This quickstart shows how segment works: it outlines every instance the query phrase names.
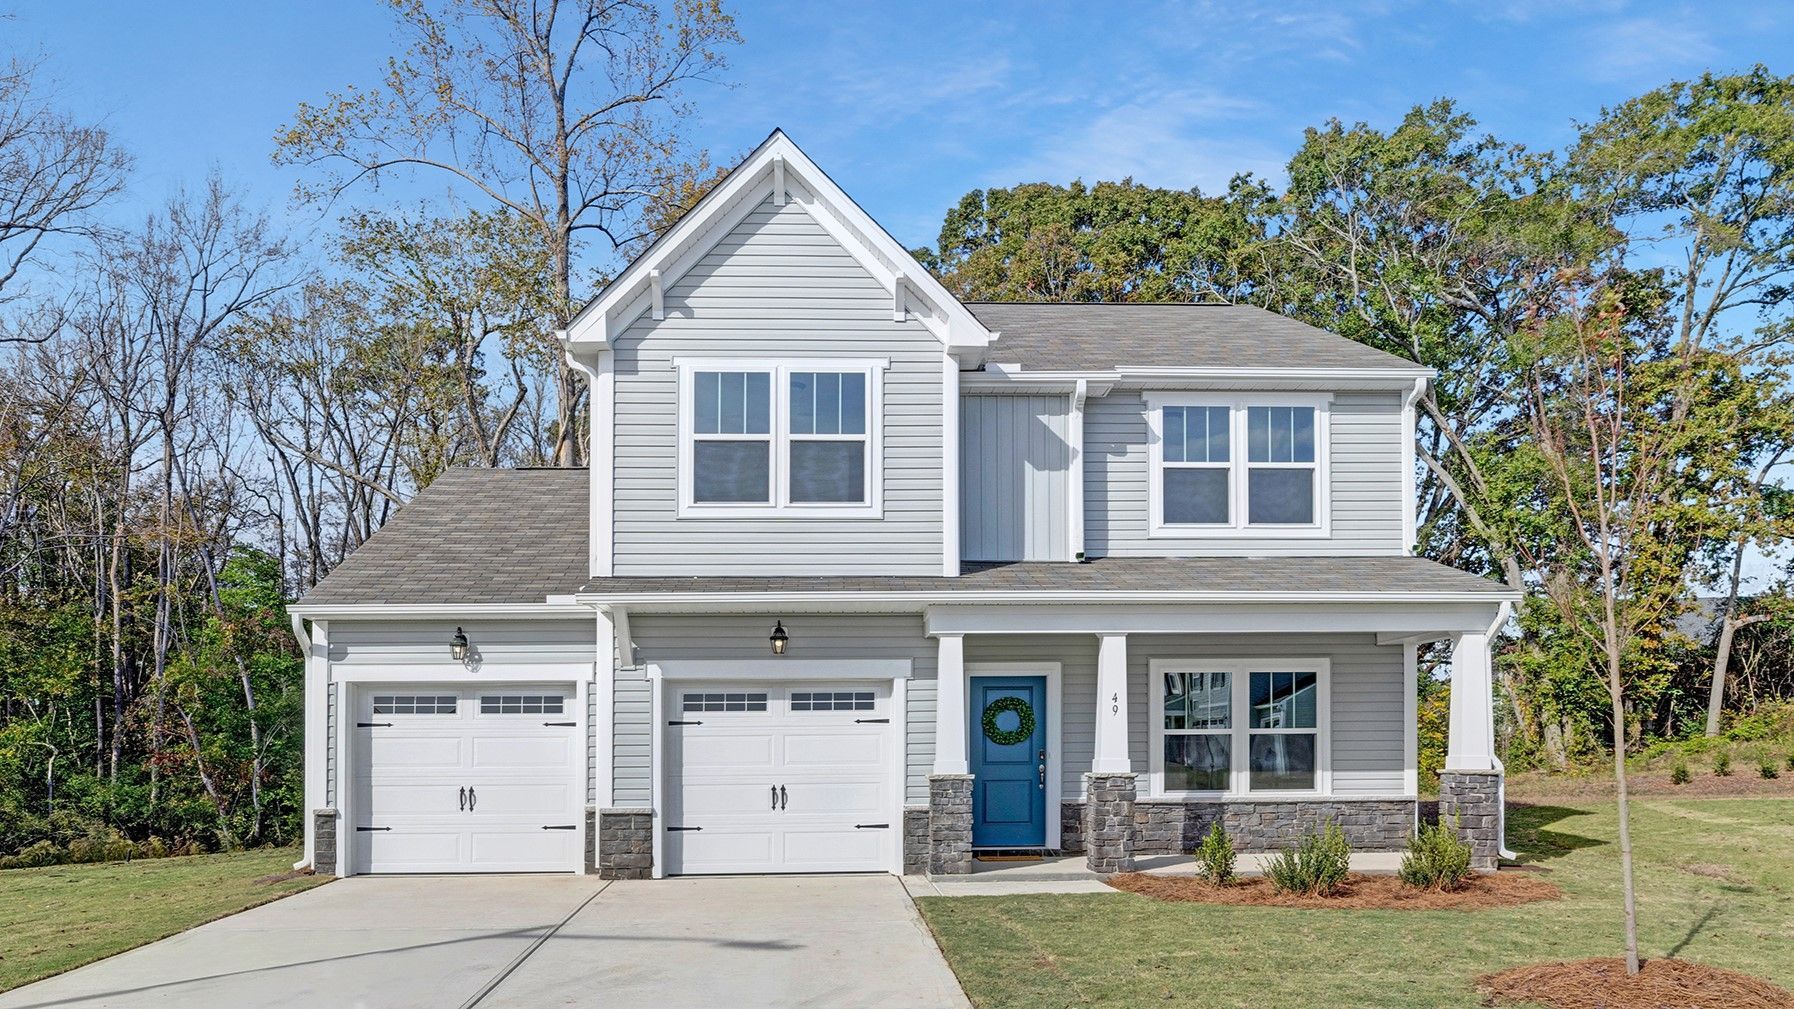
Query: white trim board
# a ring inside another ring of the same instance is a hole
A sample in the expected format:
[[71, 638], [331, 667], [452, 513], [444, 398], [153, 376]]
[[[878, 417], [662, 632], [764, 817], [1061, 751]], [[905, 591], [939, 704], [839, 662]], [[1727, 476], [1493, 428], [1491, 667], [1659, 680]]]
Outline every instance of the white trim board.
[[913, 664], [911, 659], [810, 659], [788, 657], [723, 660], [693, 659], [664, 660], [649, 664], [663, 680], [755, 680], [778, 682], [791, 680], [828, 681], [907, 680], [913, 676]]

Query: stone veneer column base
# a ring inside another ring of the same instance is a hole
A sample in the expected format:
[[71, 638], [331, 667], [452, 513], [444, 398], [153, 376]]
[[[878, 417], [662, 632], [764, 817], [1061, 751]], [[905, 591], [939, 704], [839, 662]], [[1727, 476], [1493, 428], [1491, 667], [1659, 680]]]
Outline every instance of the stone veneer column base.
[[961, 875], [971, 873], [972, 851], [972, 796], [973, 776], [969, 774], [937, 774], [929, 776], [930, 800], [928, 815], [928, 836], [929, 844], [927, 870], [930, 875]]
[[908, 874], [927, 874], [929, 865], [930, 808], [924, 805], [909, 805], [904, 808], [901, 837], [903, 873]]
[[599, 876], [605, 879], [646, 879], [652, 876], [654, 816], [651, 808], [603, 808], [596, 813], [597, 825], [596, 868]]
[[1086, 797], [1084, 844], [1090, 871], [1105, 875], [1133, 871], [1136, 777], [1133, 773], [1087, 773], [1084, 777]]
[[1440, 794], [1439, 811], [1440, 823], [1455, 827], [1461, 839], [1470, 845], [1472, 850], [1472, 867], [1480, 871], [1494, 871], [1499, 864], [1501, 841], [1503, 772], [1492, 770], [1445, 770], [1440, 773]]
[[334, 807], [314, 810], [314, 841], [312, 871], [318, 874], [335, 874], [337, 870], [338, 832], [339, 813]]
[[[1332, 799], [1257, 801], [1186, 800], [1163, 798], [1136, 798], [1133, 809], [1135, 856], [1188, 854], [1196, 848], [1215, 822], [1220, 821], [1240, 852], [1271, 852], [1292, 846], [1329, 819], [1341, 826], [1355, 851], [1403, 851], [1413, 831], [1417, 809], [1414, 800], [1354, 800]], [[1085, 802], [1067, 801], [1061, 806], [1062, 852], [1084, 852]]]

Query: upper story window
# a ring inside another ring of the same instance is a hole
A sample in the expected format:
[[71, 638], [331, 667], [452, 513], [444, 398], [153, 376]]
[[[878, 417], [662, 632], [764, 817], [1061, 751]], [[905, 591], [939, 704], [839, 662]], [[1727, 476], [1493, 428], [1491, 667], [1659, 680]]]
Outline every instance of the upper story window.
[[1146, 397], [1151, 463], [1149, 494], [1151, 534], [1158, 536], [1327, 536], [1326, 454], [1327, 398], [1245, 393], [1220, 396], [1205, 394], [1159, 394]]
[[800, 516], [877, 517], [881, 499], [878, 432], [881, 375], [888, 362], [861, 360], [740, 361], [678, 361], [680, 377], [680, 515], [688, 517], [795, 517]]

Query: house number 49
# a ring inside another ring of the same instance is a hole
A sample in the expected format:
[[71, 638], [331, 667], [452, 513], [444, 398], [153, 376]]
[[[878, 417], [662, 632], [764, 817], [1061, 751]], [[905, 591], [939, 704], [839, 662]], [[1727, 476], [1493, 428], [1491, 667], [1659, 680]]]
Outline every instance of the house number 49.
[[1119, 694], [1112, 694], [1111, 703], [1111, 712], [1118, 714], [1119, 710]]

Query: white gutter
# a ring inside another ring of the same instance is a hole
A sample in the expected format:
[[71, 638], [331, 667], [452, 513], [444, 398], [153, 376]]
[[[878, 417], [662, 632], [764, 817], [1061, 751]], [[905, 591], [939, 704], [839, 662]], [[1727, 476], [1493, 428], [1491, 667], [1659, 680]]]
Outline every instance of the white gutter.
[[500, 619], [542, 617], [592, 617], [591, 606], [580, 597], [581, 602], [493, 604], [343, 604], [292, 605], [288, 607], [290, 616], [315, 620], [345, 618], [385, 618], [441, 619], [478, 617]]

